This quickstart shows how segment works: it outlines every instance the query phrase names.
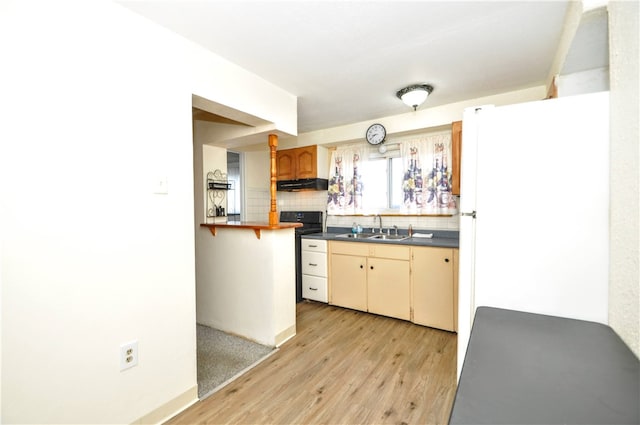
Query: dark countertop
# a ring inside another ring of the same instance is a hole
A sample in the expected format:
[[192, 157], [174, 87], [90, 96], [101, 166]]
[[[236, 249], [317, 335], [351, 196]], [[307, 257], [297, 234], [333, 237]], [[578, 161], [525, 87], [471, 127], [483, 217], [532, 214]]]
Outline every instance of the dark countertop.
[[479, 307], [476, 313], [468, 347], [450, 418], [450, 424], [636, 424], [640, 422], [640, 364], [638, 359], [610, 327], [599, 323], [488, 307]]
[[[352, 232], [350, 228], [329, 228], [327, 232], [302, 235], [303, 238], [310, 239], [317, 239], [348, 242], [359, 243], [376, 243], [419, 246], [454, 248], [459, 248], [459, 231], [430, 230], [416, 229], [413, 233], [433, 233], [433, 238], [424, 238], [414, 237], [402, 240], [379, 240], [363, 238], [364, 239], [355, 239], [337, 236], [339, 235]], [[406, 229], [400, 229], [399, 233], [406, 235]]]

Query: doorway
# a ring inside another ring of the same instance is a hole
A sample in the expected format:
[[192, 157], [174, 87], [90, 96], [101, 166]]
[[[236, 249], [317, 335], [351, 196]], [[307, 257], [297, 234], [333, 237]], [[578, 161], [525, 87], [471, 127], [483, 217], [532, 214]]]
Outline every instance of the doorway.
[[241, 154], [236, 152], [227, 151], [227, 179], [230, 184], [230, 188], [227, 194], [228, 198], [227, 201], [228, 221], [242, 221], [242, 184], [241, 161]]

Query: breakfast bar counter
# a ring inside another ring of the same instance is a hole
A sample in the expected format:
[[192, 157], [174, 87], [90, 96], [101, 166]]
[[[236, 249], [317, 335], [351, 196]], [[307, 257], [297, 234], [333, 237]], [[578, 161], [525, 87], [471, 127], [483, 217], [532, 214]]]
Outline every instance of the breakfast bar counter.
[[251, 222], [232, 221], [224, 223], [204, 223], [200, 226], [209, 228], [210, 231], [214, 237], [217, 233], [216, 228], [243, 229], [252, 229], [255, 233], [257, 238], [260, 239], [262, 229], [263, 230], [274, 230], [289, 229], [298, 227], [302, 227], [302, 223], [282, 223], [272, 224], [260, 222]]
[[298, 223], [271, 224], [256, 222], [231, 222], [221, 223], [201, 224], [196, 236], [203, 256], [197, 258], [196, 283], [196, 315], [198, 323], [247, 338], [267, 346], [279, 346], [296, 334], [295, 286], [295, 228], [302, 225]]

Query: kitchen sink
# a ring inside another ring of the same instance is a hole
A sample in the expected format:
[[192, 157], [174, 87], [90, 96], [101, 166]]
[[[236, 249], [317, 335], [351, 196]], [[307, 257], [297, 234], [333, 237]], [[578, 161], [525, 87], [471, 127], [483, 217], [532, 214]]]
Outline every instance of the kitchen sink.
[[396, 240], [396, 241], [408, 239], [410, 237], [406, 235], [392, 235], [376, 233], [346, 233], [344, 234], [338, 234], [337, 237], [353, 239], [358, 239], [381, 240]]
[[380, 234], [376, 234], [374, 235], [369, 237], [368, 239], [377, 240], [404, 240], [409, 238], [409, 236], [405, 235], [396, 235]]
[[375, 235], [376, 234], [370, 233], [346, 233], [344, 234], [340, 234], [336, 236], [339, 237], [355, 239], [367, 239]]

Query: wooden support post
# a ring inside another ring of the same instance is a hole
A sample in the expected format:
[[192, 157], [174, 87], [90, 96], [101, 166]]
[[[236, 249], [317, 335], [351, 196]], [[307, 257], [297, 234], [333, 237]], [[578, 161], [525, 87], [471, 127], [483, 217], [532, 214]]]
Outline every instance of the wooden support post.
[[278, 137], [274, 134], [270, 134], [268, 138], [270, 150], [270, 197], [271, 195], [270, 204], [269, 221], [269, 225], [274, 226], [279, 224], [279, 220], [276, 209], [276, 189], [277, 173], [276, 150], [278, 143]]

